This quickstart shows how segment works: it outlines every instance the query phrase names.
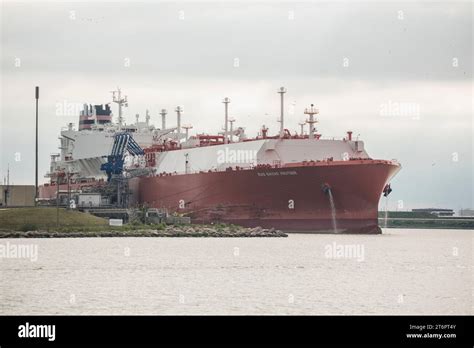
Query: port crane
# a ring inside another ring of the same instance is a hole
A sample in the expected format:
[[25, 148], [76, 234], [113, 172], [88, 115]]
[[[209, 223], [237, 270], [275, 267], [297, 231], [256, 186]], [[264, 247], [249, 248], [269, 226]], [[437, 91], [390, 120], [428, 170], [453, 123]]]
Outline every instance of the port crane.
[[143, 150], [133, 138], [131, 134], [127, 132], [121, 132], [114, 135], [114, 141], [110, 155], [107, 156], [107, 161], [101, 165], [101, 170], [105, 171], [107, 175], [107, 180], [109, 184], [109, 188], [116, 192], [111, 195], [116, 197], [116, 203], [118, 207], [125, 206], [127, 205], [128, 197], [128, 182], [124, 175], [124, 165], [126, 152], [133, 156], [142, 156], [145, 154]]
[[105, 171], [108, 179], [109, 183], [114, 175], [121, 176], [123, 173], [125, 157], [126, 151], [133, 156], [142, 156], [145, 154], [143, 150], [136, 142], [133, 138], [130, 133], [126, 132], [123, 132], [115, 134], [111, 154], [107, 156], [107, 162], [101, 165], [101, 170]]

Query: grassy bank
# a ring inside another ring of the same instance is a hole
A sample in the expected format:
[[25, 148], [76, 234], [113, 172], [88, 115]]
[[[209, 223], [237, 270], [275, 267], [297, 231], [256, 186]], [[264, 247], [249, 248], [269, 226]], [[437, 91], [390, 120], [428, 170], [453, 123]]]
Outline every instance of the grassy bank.
[[[35, 208], [10, 208], [0, 209], [0, 229], [7, 230], [23, 231], [38, 230], [46, 230], [58, 228], [57, 221], [57, 211], [55, 208], [43, 207]], [[108, 227], [108, 220], [94, 216], [90, 214], [61, 208], [59, 211], [59, 228], [101, 228]]]
[[17, 209], [0, 209], [0, 238], [70, 238], [93, 237], [286, 237], [287, 235], [280, 231], [273, 229], [264, 229], [259, 227], [251, 228], [245, 228], [240, 226], [227, 224], [199, 225], [172, 225], [158, 224], [154, 225], [136, 224], [128, 224], [121, 226], [109, 226], [107, 219], [100, 218], [87, 213], [59, 209], [59, 225], [56, 224], [57, 212], [55, 208], [19, 208]]

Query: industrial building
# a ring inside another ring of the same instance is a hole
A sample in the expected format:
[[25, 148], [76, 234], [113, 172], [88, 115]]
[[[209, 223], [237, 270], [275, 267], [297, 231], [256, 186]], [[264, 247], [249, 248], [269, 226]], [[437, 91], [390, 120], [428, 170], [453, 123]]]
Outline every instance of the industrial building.
[[20, 207], [35, 206], [35, 185], [0, 185], [0, 207]]
[[474, 209], [461, 209], [459, 212], [459, 216], [464, 217], [474, 217]]
[[422, 209], [412, 209], [412, 212], [417, 213], [427, 213], [440, 217], [450, 217], [454, 215], [456, 213], [451, 209], [429, 208], [424, 208]]

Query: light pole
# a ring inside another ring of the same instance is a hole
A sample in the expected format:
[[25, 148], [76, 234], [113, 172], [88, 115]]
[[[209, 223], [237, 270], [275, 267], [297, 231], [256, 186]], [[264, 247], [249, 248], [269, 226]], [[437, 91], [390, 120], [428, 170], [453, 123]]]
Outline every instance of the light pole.
[[37, 85], [35, 88], [36, 109], [36, 123], [35, 128], [36, 126], [35, 137], [35, 206], [37, 206], [38, 198], [38, 110], [39, 92], [39, 88]]
[[59, 227], [59, 197], [60, 183], [60, 179], [59, 170], [57, 173], [56, 182], [57, 192], [56, 197], [56, 201], [57, 215], [56, 217], [57, 227]]

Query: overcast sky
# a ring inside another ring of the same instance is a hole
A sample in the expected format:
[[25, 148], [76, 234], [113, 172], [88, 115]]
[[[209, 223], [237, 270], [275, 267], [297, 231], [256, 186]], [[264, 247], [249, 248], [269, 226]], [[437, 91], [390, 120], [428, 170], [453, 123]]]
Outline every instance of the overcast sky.
[[[0, 176], [3, 180], [9, 163], [11, 180], [15, 184], [34, 184], [34, 85], [40, 85], [40, 180], [49, 168], [49, 154], [57, 151], [59, 130], [69, 122], [77, 124], [78, 116], [57, 113], [58, 106], [67, 103], [108, 103], [111, 98], [110, 91], [119, 86], [128, 95], [130, 107], [126, 111], [128, 123], [134, 122], [136, 112], [143, 117], [148, 107], [154, 123], [160, 125], [158, 112], [162, 107], [172, 111], [178, 104], [184, 108], [183, 122], [194, 125], [193, 132], [217, 133], [223, 125], [223, 97], [231, 97], [230, 113], [252, 137], [264, 123], [273, 132], [278, 131], [279, 96], [276, 92], [281, 85], [288, 88], [286, 126], [294, 132], [303, 118], [303, 109], [313, 102], [320, 110], [318, 130], [324, 136], [342, 137], [349, 128], [363, 140], [372, 158], [398, 159], [404, 167], [393, 181], [389, 207], [394, 210], [403, 201], [403, 209], [422, 207], [473, 208], [472, 47], [472, 2], [412, 3], [359, 2], [355, 4], [316, 2], [263, 2], [255, 4], [239, 1], [228, 3], [203, 2], [119, 3], [22, 3], [9, 1], [1, 4], [1, 70], [0, 143], [1, 149]], [[397, 112], [399, 106], [408, 108], [408, 115]], [[175, 115], [170, 113], [168, 125], [175, 124]]]

